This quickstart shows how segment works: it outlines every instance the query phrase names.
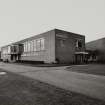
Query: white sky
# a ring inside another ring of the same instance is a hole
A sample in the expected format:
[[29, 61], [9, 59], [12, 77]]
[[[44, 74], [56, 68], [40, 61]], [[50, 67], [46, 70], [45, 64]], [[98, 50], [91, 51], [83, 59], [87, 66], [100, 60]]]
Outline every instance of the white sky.
[[55, 29], [53, 28], [63, 29], [63, 30], [72, 32], [82, 34], [86, 36], [86, 42], [100, 38], [105, 37], [105, 0], [0, 0], [0, 46], [2, 46], [8, 44], [12, 42], [18, 41], [25, 38], [42, 33], [48, 30]]

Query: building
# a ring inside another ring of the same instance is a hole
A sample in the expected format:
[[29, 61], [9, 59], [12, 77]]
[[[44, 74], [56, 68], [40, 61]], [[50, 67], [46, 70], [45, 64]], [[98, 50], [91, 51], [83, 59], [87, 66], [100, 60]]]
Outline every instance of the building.
[[100, 39], [96, 40], [86, 43], [86, 50], [90, 52], [90, 55], [89, 60], [92, 61], [105, 62], [105, 38]]
[[1, 60], [1, 50], [0, 52], [0, 62]]
[[41, 61], [47, 63], [83, 63], [85, 60], [87, 53], [85, 51], [85, 36], [69, 32], [63, 31], [64, 30], [55, 29], [50, 31], [37, 35], [34, 36], [20, 41], [4, 46], [1, 49], [1, 58], [5, 61]]

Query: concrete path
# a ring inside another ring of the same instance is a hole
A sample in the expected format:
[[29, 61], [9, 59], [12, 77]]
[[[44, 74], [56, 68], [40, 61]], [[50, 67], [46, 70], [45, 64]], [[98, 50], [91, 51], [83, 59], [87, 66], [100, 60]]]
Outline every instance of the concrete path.
[[5, 70], [21, 74], [22, 75], [24, 75], [31, 78], [39, 80], [43, 82], [50, 83], [48, 84], [54, 85], [61, 88], [69, 90], [75, 92], [79, 93], [95, 98], [103, 100], [105, 100], [105, 76], [99, 76], [88, 74], [72, 72], [64, 70], [67, 67], [49, 67], [51, 68], [47, 67], [33, 67], [20, 65], [8, 64], [1, 63], [0, 66], [0, 68], [5, 69]]

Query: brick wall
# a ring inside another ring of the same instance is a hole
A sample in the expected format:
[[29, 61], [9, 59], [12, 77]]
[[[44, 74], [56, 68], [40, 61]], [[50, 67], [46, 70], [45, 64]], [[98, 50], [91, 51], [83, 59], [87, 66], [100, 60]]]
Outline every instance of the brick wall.
[[[22, 55], [21, 60], [26, 60], [30, 61], [28, 60], [33, 61], [44, 61], [46, 63], [50, 63], [55, 62], [55, 31], [53, 30], [51, 31], [49, 31], [47, 32], [36, 36], [31, 39], [27, 39], [30, 40], [40, 38], [44, 38], [45, 40], [45, 50], [41, 51], [31, 52], [29, 52], [29, 56], [23, 56]], [[22, 41], [21, 43], [23, 43]]]
[[[85, 37], [81, 35], [76, 34], [63, 31], [59, 30], [56, 30], [56, 57], [58, 61], [59, 59], [60, 63], [75, 63], [75, 52], [80, 51], [85, 51]], [[77, 40], [81, 40], [82, 42], [82, 48], [76, 48], [76, 42]]]

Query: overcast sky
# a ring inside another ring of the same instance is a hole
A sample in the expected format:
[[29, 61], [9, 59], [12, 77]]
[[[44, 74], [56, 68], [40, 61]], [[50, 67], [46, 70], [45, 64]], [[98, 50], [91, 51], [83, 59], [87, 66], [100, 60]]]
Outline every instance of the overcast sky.
[[81, 34], [86, 36], [86, 42], [100, 38], [105, 37], [105, 0], [0, 0], [0, 46], [2, 46], [8, 44], [12, 42], [18, 41], [25, 38], [42, 33], [48, 30], [56, 28], [61, 29], [72, 32]]

